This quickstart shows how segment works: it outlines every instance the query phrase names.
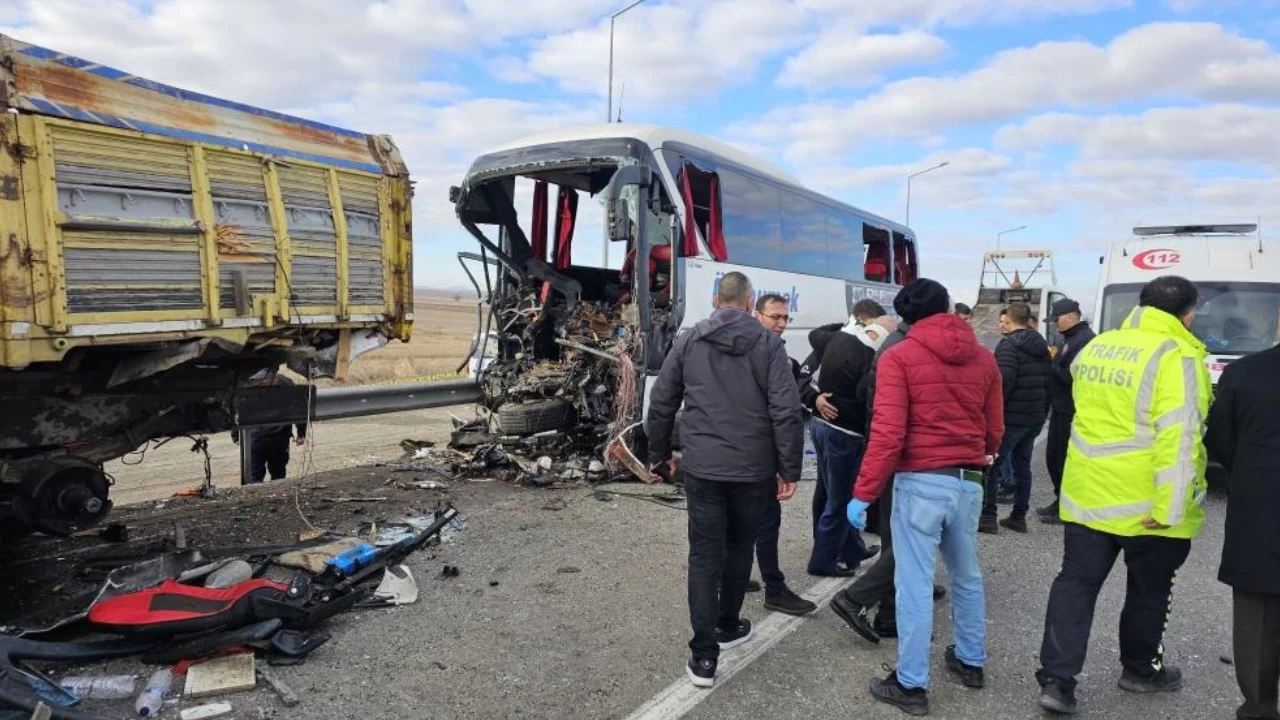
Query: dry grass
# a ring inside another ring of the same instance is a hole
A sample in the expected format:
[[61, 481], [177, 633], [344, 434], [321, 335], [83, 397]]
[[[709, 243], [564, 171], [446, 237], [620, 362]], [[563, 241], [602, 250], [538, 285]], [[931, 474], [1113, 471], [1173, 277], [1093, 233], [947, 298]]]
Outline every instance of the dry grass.
[[415, 295], [414, 322], [412, 338], [408, 343], [395, 341], [380, 349], [372, 351], [360, 357], [352, 364], [345, 384], [366, 384], [398, 380], [421, 379], [439, 379], [454, 374], [467, 353], [476, 330], [476, 307], [474, 297], [463, 296], [456, 300], [454, 294], [420, 289]]

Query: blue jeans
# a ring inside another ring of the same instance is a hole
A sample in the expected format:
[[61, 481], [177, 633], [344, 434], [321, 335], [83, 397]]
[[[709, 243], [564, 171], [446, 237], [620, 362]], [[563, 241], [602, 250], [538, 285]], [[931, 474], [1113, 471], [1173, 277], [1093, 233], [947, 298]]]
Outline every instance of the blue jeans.
[[[1033, 474], [1031, 464], [1035, 443], [1043, 428], [1043, 422], [1034, 426], [1012, 426], [1006, 427], [999, 452], [1000, 459], [999, 463], [1008, 463], [1015, 494], [1011, 515], [1025, 515], [1029, 509]], [[982, 514], [988, 516], [995, 516], [997, 512], [997, 482], [998, 472], [989, 472], [987, 481]]]
[[808, 565], [808, 572], [817, 575], [835, 575], [838, 561], [851, 567], [855, 567], [866, 557], [866, 547], [859, 532], [850, 525], [847, 516], [847, 506], [852, 496], [852, 489], [859, 471], [865, 446], [865, 439], [842, 431], [816, 419], [811, 422], [810, 429], [819, 465], [819, 484], [815, 491], [814, 508], [815, 512], [814, 547]]
[[977, 554], [977, 531], [983, 496], [983, 486], [975, 482], [925, 473], [898, 473], [894, 479], [891, 525], [896, 566], [895, 571], [897, 621], [899, 638], [897, 672], [899, 682], [906, 688], [928, 688], [933, 615], [933, 584], [937, 555], [940, 548], [950, 582], [954, 639], [957, 657], [967, 665], [981, 667], [985, 665], [985, 604], [983, 580]]

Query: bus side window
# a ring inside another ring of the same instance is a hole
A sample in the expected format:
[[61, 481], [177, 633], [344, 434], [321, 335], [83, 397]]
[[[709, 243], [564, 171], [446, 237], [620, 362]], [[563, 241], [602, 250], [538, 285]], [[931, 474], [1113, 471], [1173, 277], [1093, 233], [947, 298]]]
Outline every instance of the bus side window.
[[782, 191], [782, 229], [783, 243], [782, 270], [818, 276], [829, 275], [826, 224], [823, 206], [815, 201], [791, 192]]
[[677, 180], [686, 216], [680, 252], [680, 257], [694, 257], [700, 254], [697, 242], [698, 235], [704, 238], [714, 259], [721, 261], [728, 259], [724, 239], [721, 194], [719, 176], [716, 172], [706, 172], [686, 161], [682, 167]]
[[863, 238], [862, 222], [858, 217], [840, 210], [828, 209], [826, 216], [826, 224], [828, 272], [830, 276], [856, 281], [865, 279], [865, 248]]
[[778, 187], [771, 184], [722, 168], [719, 172], [724, 206], [723, 226], [730, 262], [747, 266], [771, 269], [782, 269], [782, 226]]
[[894, 232], [892, 235], [893, 239], [894, 283], [898, 285], [905, 285], [916, 279], [918, 275], [918, 263], [915, 250], [914, 242], [910, 240], [902, 233]]
[[863, 223], [864, 260], [865, 280], [886, 283], [890, 282], [890, 231]]

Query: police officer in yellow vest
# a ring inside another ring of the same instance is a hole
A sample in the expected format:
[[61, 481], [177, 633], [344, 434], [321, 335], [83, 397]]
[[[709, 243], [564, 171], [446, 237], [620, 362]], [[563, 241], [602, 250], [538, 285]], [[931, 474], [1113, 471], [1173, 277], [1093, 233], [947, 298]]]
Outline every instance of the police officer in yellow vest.
[[1076, 713], [1075, 678], [1083, 669], [1097, 596], [1118, 555], [1123, 552], [1128, 572], [1128, 589], [1120, 623], [1121, 689], [1136, 693], [1169, 692], [1181, 689], [1181, 671], [1163, 664], [1162, 642], [1175, 574], [1186, 559], [1203, 520], [1206, 455], [1202, 435], [1211, 395], [1205, 347], [1190, 331], [1199, 294], [1194, 285], [1183, 277], [1165, 276], [1152, 281], [1141, 290], [1139, 303], [1120, 328], [1100, 335], [1075, 359], [1071, 369], [1076, 410], [1061, 492], [1060, 516], [1064, 523], [1064, 562], [1050, 593], [1037, 678], [1041, 685], [1040, 705], [1051, 712]]

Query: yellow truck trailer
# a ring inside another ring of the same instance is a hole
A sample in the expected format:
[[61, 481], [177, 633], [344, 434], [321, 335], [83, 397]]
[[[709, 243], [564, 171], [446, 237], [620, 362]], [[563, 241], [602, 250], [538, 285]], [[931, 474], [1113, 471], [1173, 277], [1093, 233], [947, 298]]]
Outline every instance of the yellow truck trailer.
[[411, 185], [406, 168], [390, 136], [369, 135], [157, 83], [114, 68], [0, 35], [0, 180], [0, 536], [27, 532], [66, 533], [101, 519], [111, 505], [102, 463], [130, 452], [149, 439], [304, 419], [314, 390], [307, 386], [246, 389], [250, 375], [285, 364], [310, 378], [338, 375], [357, 354], [393, 339], [408, 340], [412, 318]]

